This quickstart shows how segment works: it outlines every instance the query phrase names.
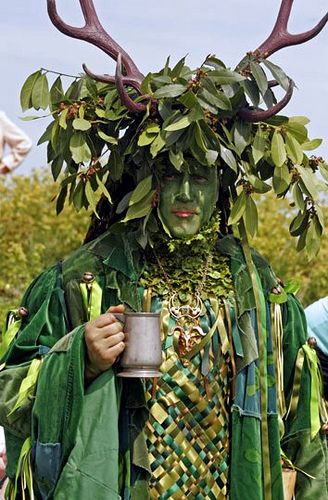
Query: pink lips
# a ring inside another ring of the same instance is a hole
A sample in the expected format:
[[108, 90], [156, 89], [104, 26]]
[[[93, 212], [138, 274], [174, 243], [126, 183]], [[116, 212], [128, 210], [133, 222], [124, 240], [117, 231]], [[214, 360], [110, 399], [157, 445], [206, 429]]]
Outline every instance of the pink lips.
[[175, 210], [171, 211], [178, 217], [183, 218], [193, 217], [191, 216], [195, 215], [195, 211], [185, 210], [181, 209], [179, 210]]

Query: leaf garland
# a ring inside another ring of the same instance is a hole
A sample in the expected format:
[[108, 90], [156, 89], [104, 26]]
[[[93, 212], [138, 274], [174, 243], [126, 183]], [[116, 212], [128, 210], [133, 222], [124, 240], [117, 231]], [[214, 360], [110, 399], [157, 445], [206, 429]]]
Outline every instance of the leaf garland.
[[[70, 78], [56, 74], [52, 85], [49, 79], [54, 73], [44, 69], [38, 70], [28, 77], [21, 90], [21, 109], [49, 110], [50, 123], [38, 143], [47, 143], [48, 160], [55, 181], [59, 182], [57, 213], [61, 211], [65, 203], [72, 203], [77, 210], [91, 206], [95, 210], [96, 201], [103, 193], [110, 200], [112, 183], [119, 182], [125, 172], [133, 177], [136, 190], [122, 212], [123, 222], [139, 221], [141, 228], [155, 204], [156, 176], [161, 165], [169, 163], [179, 171], [191, 156], [202, 166], [220, 165], [223, 185], [234, 193], [237, 185], [237, 198], [232, 194], [230, 224], [238, 224], [243, 217], [249, 237], [257, 233], [257, 203], [253, 193], [264, 194], [272, 189], [278, 198], [290, 195], [301, 212], [303, 221], [301, 233], [293, 227], [291, 235], [298, 239], [298, 249], [305, 249], [311, 257], [317, 252], [323, 229], [323, 220], [319, 215], [319, 191], [327, 191], [328, 166], [322, 158], [305, 154], [320, 145], [321, 139], [309, 139], [306, 126], [309, 120], [302, 116], [290, 117], [276, 116], [264, 122], [246, 123], [239, 116], [240, 109], [249, 106], [258, 109], [262, 102], [271, 104], [275, 102], [274, 94], [267, 84], [272, 76], [284, 91], [290, 82], [283, 70], [269, 61], [260, 59], [260, 54], [248, 53], [234, 71], [226, 67], [223, 62], [209, 55], [201, 66], [193, 71], [182, 59], [171, 69], [169, 61], [159, 73], [149, 73], [143, 81], [141, 91], [157, 102], [158, 114], [154, 115], [149, 107], [144, 115], [134, 115], [122, 104], [115, 86], [94, 81], [86, 75]], [[316, 175], [320, 172], [326, 182], [319, 182]], [[140, 182], [147, 182], [147, 189], [138, 186]], [[135, 99], [135, 91], [129, 88], [128, 93]]]

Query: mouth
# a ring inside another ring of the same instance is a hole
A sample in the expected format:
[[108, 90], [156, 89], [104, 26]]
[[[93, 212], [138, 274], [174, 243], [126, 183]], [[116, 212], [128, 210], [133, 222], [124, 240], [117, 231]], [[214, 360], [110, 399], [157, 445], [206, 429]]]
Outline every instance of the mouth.
[[189, 218], [195, 215], [196, 213], [196, 211], [195, 210], [185, 209], [175, 209], [171, 211], [176, 217], [183, 218]]

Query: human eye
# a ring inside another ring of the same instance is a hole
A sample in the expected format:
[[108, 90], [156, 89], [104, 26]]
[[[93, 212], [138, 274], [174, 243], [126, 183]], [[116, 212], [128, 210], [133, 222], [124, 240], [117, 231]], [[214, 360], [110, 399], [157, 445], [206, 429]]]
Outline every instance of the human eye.
[[177, 179], [182, 175], [176, 171], [170, 170], [169, 170], [165, 172], [164, 173], [162, 177], [164, 181], [173, 181]]
[[206, 176], [197, 174], [193, 174], [192, 177], [192, 178], [196, 183], [201, 184], [206, 184], [208, 182], [208, 178]]

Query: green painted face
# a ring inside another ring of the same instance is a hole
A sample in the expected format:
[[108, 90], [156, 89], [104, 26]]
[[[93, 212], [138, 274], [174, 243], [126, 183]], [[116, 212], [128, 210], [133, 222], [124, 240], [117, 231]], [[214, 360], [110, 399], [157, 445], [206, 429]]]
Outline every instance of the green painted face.
[[176, 171], [173, 167], [167, 167], [160, 180], [160, 191], [159, 212], [162, 222], [173, 237], [180, 238], [186, 237], [197, 233], [209, 220], [214, 210], [218, 195], [218, 188], [217, 169], [214, 167], [206, 167], [198, 164], [194, 165], [186, 165], [184, 169], [180, 172]]

